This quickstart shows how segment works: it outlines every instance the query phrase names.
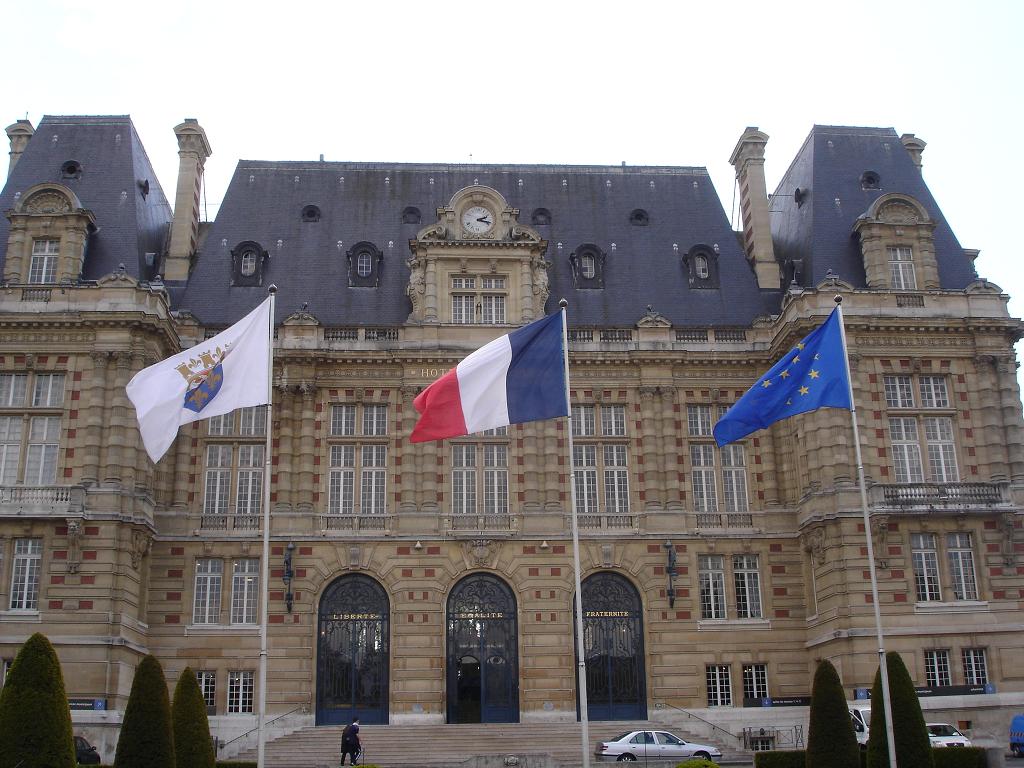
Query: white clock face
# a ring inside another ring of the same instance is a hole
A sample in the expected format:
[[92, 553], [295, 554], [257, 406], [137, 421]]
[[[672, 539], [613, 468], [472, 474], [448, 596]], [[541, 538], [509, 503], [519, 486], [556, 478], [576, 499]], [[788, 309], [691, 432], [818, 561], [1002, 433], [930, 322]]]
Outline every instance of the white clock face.
[[482, 206], [471, 206], [462, 213], [462, 224], [465, 231], [472, 234], [482, 234], [487, 232], [494, 226], [494, 215], [486, 208]]

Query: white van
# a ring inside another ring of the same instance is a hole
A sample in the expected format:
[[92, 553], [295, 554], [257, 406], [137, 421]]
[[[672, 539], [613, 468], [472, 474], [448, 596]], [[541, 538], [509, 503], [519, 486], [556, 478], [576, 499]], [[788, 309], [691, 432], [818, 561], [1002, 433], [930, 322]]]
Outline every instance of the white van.
[[868, 742], [871, 714], [871, 708], [870, 704], [862, 704], [857, 703], [849, 705], [849, 710], [858, 744], [865, 748]]

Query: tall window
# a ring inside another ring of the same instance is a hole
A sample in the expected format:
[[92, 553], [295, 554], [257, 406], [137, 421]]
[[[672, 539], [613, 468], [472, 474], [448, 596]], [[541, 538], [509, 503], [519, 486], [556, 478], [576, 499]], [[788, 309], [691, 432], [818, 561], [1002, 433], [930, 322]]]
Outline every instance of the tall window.
[[386, 499], [387, 445], [382, 443], [365, 443], [360, 438], [385, 438], [388, 430], [388, 408], [386, 404], [368, 403], [364, 404], [337, 404], [331, 406], [329, 436], [336, 441], [329, 446], [328, 509], [329, 514], [354, 514], [357, 510], [362, 514], [382, 514], [386, 512]]
[[701, 615], [702, 619], [726, 619], [724, 556], [720, 555], [698, 555], [698, 562]]
[[491, 275], [481, 276], [471, 276], [460, 275], [451, 277], [451, 304], [452, 310], [451, 321], [455, 324], [506, 324], [507, 286], [507, 277]]
[[912, 247], [906, 246], [893, 246], [888, 248], [888, 254], [892, 289], [899, 290], [915, 290], [917, 286], [914, 268]]
[[930, 650], [925, 652], [925, 663], [926, 685], [930, 687], [951, 686], [951, 680], [949, 658], [949, 650]]
[[941, 597], [938, 563], [938, 557], [935, 534], [927, 533], [915, 533], [910, 536], [915, 582], [916, 596], [917, 602], [940, 601]]
[[691, 480], [695, 512], [718, 512], [718, 505], [715, 478], [715, 470], [714, 447], [711, 443], [690, 444]]
[[690, 437], [712, 437], [711, 407], [708, 405], [687, 405], [687, 412], [688, 433]]
[[[689, 447], [691, 471], [691, 488], [695, 512], [701, 513], [716, 513], [720, 511], [720, 499], [725, 511], [730, 513], [747, 512], [749, 508], [745, 446], [741, 443], [731, 444], [718, 449], [712, 441], [713, 433], [713, 409], [711, 405], [693, 404], [687, 406], [687, 422], [688, 434], [691, 439]], [[718, 409], [718, 418], [723, 415], [727, 408], [721, 405]]]
[[239, 450], [239, 461], [236, 504], [236, 514], [255, 516], [260, 515], [263, 489], [265, 445], [240, 445]]
[[723, 495], [726, 512], [746, 512], [749, 508], [748, 503], [746, 475], [745, 448], [743, 444], [736, 443], [724, 446], [720, 450], [722, 461], [723, 485]]
[[228, 671], [228, 697], [227, 710], [229, 714], [244, 714], [253, 712], [254, 673], [250, 671]]
[[978, 600], [977, 584], [975, 574], [971, 534], [966, 532], [947, 533], [947, 555], [949, 567], [951, 585], [955, 600]]
[[743, 679], [744, 699], [753, 700], [763, 699], [768, 697], [767, 673], [767, 664], [744, 664], [742, 669]]
[[246, 558], [233, 561], [231, 620], [231, 624], [255, 624], [257, 620], [257, 604], [259, 589], [259, 560], [252, 558]]
[[895, 473], [897, 483], [918, 483], [924, 480], [921, 461], [921, 457], [916, 418], [889, 418], [889, 429]]
[[706, 674], [707, 699], [709, 707], [732, 706], [730, 674], [730, 665], [706, 665]]
[[207, 670], [197, 670], [196, 675], [197, 681], [207, 710], [207, 714], [214, 714], [216, 710], [216, 672]]
[[[955, 433], [952, 416], [936, 415], [928, 411], [951, 409], [946, 377], [939, 375], [920, 375], [916, 377], [916, 392], [919, 402], [915, 401], [914, 377], [907, 375], [886, 375], [883, 380], [887, 408], [890, 409], [889, 429], [896, 483], [915, 483], [927, 480], [938, 483], [957, 482], [959, 478], [955, 447]], [[917, 414], [897, 415], [890, 411], [916, 409]], [[927, 457], [928, 477], [925, 476], [923, 457]]]
[[223, 560], [211, 558], [201, 558], [196, 561], [193, 624], [218, 624], [220, 620], [221, 594], [223, 571]]
[[215, 444], [207, 446], [204, 504], [204, 515], [223, 515], [228, 513], [233, 446], [225, 444]]
[[466, 513], [475, 514], [477, 510], [476, 505], [476, 452], [477, 446], [473, 444], [454, 444], [452, 448], [452, 512], [458, 514]]
[[964, 672], [964, 680], [966, 685], [984, 685], [988, 683], [987, 665], [985, 648], [964, 648], [962, 651], [962, 660]]
[[10, 606], [11, 610], [38, 610], [42, 546], [42, 539], [14, 539], [14, 555], [12, 569], [11, 595]]
[[733, 556], [733, 572], [736, 600], [736, 612], [738, 618], [760, 618], [762, 613], [759, 582], [758, 555], [742, 554]]
[[204, 500], [204, 527], [228, 527], [228, 515], [234, 514], [232, 525], [237, 528], [258, 528], [262, 506], [265, 459], [265, 441], [253, 442], [247, 441], [266, 436], [267, 424], [266, 406], [244, 408], [206, 420], [208, 440], [205, 451]]
[[51, 239], [35, 239], [32, 244], [32, 252], [29, 271], [28, 284], [47, 284], [56, 282], [56, 269], [59, 252], [59, 240]]
[[65, 375], [61, 373], [12, 373], [0, 375], [0, 483], [10, 485], [21, 483], [28, 485], [51, 485], [56, 483], [58, 458], [60, 453], [61, 412], [64, 404]]
[[[480, 512], [490, 515], [508, 513], [508, 447], [504, 444], [493, 444], [457, 443], [452, 445], [452, 512], [458, 514], [476, 514]], [[482, 499], [479, 493], [479, 488], [483, 489]]]
[[616, 404], [574, 405], [571, 410], [572, 435], [581, 441], [573, 445], [573, 477], [576, 493], [577, 513], [594, 514], [603, 509], [604, 514], [619, 515], [628, 514], [630, 509], [628, 456], [626, 444], [622, 440], [626, 435], [625, 405]]

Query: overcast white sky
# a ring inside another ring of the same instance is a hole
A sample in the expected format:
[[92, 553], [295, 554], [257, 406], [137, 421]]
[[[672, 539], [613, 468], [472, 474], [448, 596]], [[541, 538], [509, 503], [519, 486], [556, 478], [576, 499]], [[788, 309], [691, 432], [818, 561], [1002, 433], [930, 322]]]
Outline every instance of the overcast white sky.
[[727, 211], [732, 204], [733, 172], [727, 158], [744, 127], [754, 124], [769, 134], [766, 170], [771, 192], [814, 123], [893, 127], [926, 140], [924, 176], [963, 247], [982, 249], [977, 271], [1010, 293], [1012, 314], [1024, 316], [1024, 267], [1013, 234], [1023, 168], [1015, 137], [1022, 123], [1024, 3], [1013, 0], [914, 3], [864, 2], [557, 2], [290, 2], [87, 0], [37, 0], [4, 5], [6, 75], [0, 95], [2, 125], [27, 116], [36, 126], [43, 114], [130, 114], [169, 198], [173, 199], [178, 157], [173, 125], [195, 116], [206, 130], [214, 151], [207, 165], [207, 199], [212, 219], [238, 159], [296, 160], [311, 159], [438, 162], [535, 163], [706, 165]]

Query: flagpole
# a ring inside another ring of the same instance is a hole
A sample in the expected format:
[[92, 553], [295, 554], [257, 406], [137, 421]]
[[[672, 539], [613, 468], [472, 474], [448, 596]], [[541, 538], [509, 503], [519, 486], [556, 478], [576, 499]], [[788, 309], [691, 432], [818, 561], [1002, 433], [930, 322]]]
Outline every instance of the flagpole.
[[581, 574], [576, 496], [573, 462], [573, 444], [567, 327], [567, 300], [563, 298], [558, 302], [562, 316], [562, 341], [564, 364], [565, 392], [567, 414], [568, 474], [570, 490], [572, 540], [574, 569], [577, 672], [577, 679], [579, 698], [579, 716], [581, 727], [582, 768], [590, 768], [588, 705], [582, 605]]
[[864, 470], [856, 414], [856, 401], [854, 397], [842, 309], [842, 296], [837, 294], [834, 298], [837, 309], [844, 362], [849, 390], [852, 427], [865, 533], [878, 646], [879, 666], [887, 741], [890, 768], [897, 768], [888, 674], [884, 646], [878, 589]]
[[270, 484], [272, 437], [272, 402], [273, 388], [272, 384], [276, 285], [272, 284], [268, 287], [270, 304], [269, 311], [267, 381], [266, 432], [262, 502], [263, 506], [263, 534], [260, 589], [260, 640], [258, 682], [257, 768], [265, 768], [265, 729], [268, 650], [269, 570], [270, 544], [270, 503], [271, 497]]

